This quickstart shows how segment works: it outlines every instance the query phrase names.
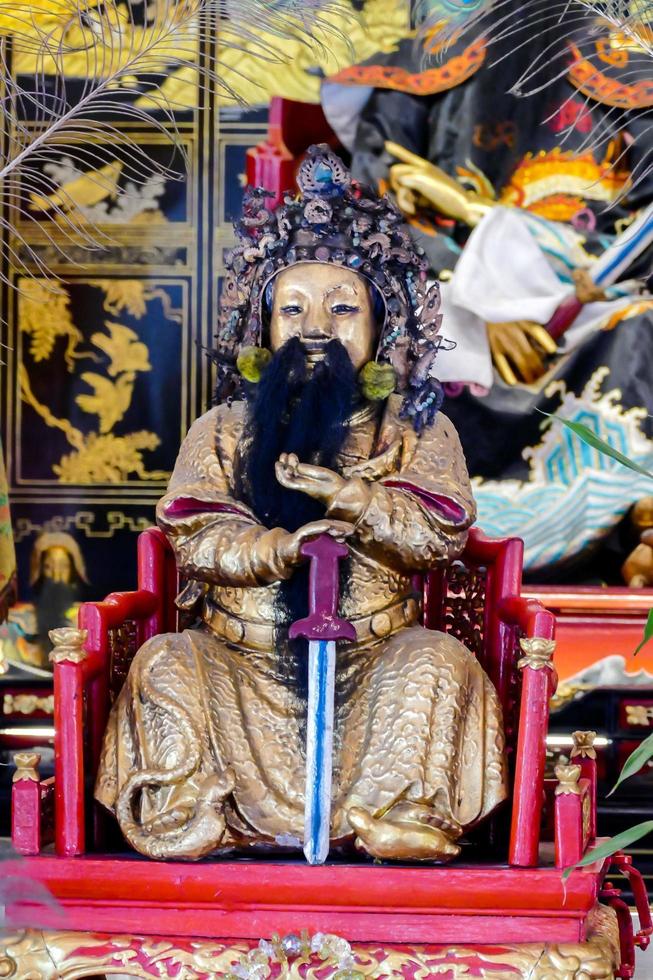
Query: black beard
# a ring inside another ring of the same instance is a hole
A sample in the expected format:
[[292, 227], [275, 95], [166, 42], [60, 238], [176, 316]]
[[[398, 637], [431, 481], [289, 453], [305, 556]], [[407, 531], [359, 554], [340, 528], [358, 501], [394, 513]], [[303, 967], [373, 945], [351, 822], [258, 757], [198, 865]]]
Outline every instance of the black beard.
[[305, 350], [298, 338], [291, 338], [273, 357], [258, 385], [249, 385], [246, 390], [247, 416], [234, 468], [234, 495], [249, 505], [263, 525], [269, 528], [280, 527], [292, 531], [324, 516], [324, 505], [301, 492], [284, 488], [276, 479], [274, 466], [282, 453], [294, 453], [300, 461], [332, 469], [347, 436], [349, 421], [359, 398], [356, 373], [345, 347], [337, 340], [330, 341], [326, 347], [325, 356], [309, 375]]
[[[359, 401], [356, 371], [344, 346], [337, 340], [329, 341], [324, 357], [309, 374], [305, 350], [298, 338], [292, 338], [272, 358], [259, 384], [246, 387], [247, 417], [234, 464], [234, 491], [236, 498], [248, 504], [265, 528], [281, 527], [291, 532], [325, 515], [325, 505], [301, 492], [286, 489], [277, 481], [274, 466], [281, 453], [295, 453], [300, 461], [333, 469], [348, 433], [350, 418]], [[276, 607], [275, 642], [279, 675], [305, 709], [307, 688], [306, 644], [304, 640], [289, 641], [287, 631], [290, 624], [308, 614], [308, 564], [296, 568], [290, 579], [281, 582]], [[347, 589], [347, 561], [341, 564], [341, 592]]]

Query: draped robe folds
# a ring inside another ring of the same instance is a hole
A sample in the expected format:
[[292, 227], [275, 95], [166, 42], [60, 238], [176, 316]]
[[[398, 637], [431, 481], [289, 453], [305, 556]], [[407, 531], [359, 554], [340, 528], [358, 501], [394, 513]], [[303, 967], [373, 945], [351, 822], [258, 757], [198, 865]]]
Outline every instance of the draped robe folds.
[[[212, 409], [193, 425], [181, 449], [168, 491], [158, 506], [157, 519], [172, 544], [186, 586], [178, 602], [201, 609], [202, 625], [179, 634], [156, 636], [139, 649], [111, 713], [96, 785], [96, 798], [116, 814], [125, 837], [137, 850], [154, 857], [198, 858], [214, 851], [254, 844], [296, 846], [304, 834], [304, 706], [281, 670], [274, 642], [275, 600], [284, 569], [257, 557], [256, 541], [269, 532], [231, 490], [234, 457], [243, 430], [244, 404]], [[415, 572], [451, 561], [461, 552], [476, 511], [456, 430], [442, 414], [420, 438], [398, 416], [399, 398], [393, 395], [380, 412], [369, 406], [355, 414], [336, 467], [347, 481], [328, 508], [327, 515], [356, 523], [350, 547], [348, 586], [340, 600], [340, 614], [354, 623], [357, 642], [338, 646], [331, 839], [336, 843], [354, 837], [346, 812], [355, 805], [379, 815], [401, 800], [426, 805], [438, 824], [460, 832], [488, 815], [507, 794], [501, 710], [496, 692], [472, 653], [453, 637], [418, 626], [419, 607], [410, 579]]]

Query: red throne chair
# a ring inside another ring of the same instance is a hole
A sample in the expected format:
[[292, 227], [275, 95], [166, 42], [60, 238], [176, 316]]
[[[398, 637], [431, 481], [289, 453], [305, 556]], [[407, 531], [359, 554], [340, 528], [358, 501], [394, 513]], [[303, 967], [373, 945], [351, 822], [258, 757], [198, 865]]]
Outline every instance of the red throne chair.
[[[446, 866], [406, 866], [335, 862], [313, 868], [296, 859], [208, 859], [195, 863], [148, 861], [132, 852], [108, 853], [105, 841], [106, 822], [92, 798], [92, 788], [111, 701], [122, 684], [138, 646], [153, 635], [178, 629], [174, 600], [178, 587], [174, 556], [164, 535], [155, 527], [141, 534], [138, 545], [138, 589], [81, 606], [78, 630], [59, 630], [53, 652], [55, 703], [55, 776], [40, 782], [35, 755], [19, 754], [13, 792], [13, 846], [22, 858], [4, 865], [6, 872], [47, 888], [55, 902], [40, 903], [23, 893], [7, 901], [7, 918], [17, 934], [0, 942], [0, 976], [76, 977], [119, 972], [146, 977], [242, 976], [231, 969], [256, 941], [277, 934], [334, 934], [352, 944], [361, 976], [412, 976], [418, 966], [423, 977], [448, 975], [443, 967], [464, 957], [472, 976], [511, 976], [546, 949], [559, 959], [608, 941], [618, 922], [619, 950], [614, 952], [615, 976], [633, 976], [634, 945], [646, 946], [651, 924], [643, 881], [622, 855], [611, 862], [629, 876], [638, 901], [642, 930], [634, 936], [629, 910], [606, 879], [610, 859], [574, 871], [565, 883], [560, 869], [578, 861], [595, 840], [596, 766], [590, 743], [579, 740], [578, 764], [557, 769], [557, 780], [545, 780], [545, 746], [550, 698], [557, 684], [552, 662], [555, 619], [537, 600], [521, 598], [522, 543], [518, 539], [492, 540], [473, 528], [462, 558], [447, 569], [427, 574], [422, 581], [425, 625], [453, 633], [476, 654], [498, 690], [504, 712], [511, 777], [511, 796], [473, 852], [483, 857]], [[484, 974], [476, 971], [504, 963], [508, 972]], [[41, 972], [26, 972], [38, 962]]]

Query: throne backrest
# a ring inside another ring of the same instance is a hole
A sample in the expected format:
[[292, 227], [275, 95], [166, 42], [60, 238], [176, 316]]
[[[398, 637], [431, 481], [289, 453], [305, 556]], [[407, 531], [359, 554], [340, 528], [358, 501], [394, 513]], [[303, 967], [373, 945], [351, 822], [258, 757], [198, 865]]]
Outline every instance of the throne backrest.
[[517, 666], [519, 631], [517, 627], [508, 625], [503, 614], [506, 601], [520, 595], [523, 559], [523, 542], [517, 538], [493, 539], [486, 537], [480, 529], [472, 527], [462, 556], [449, 565], [431, 572], [424, 577], [424, 626], [451, 634], [461, 641], [476, 657], [495, 687], [502, 706], [507, 747], [512, 750], [516, 736], [520, 683], [520, 674]]

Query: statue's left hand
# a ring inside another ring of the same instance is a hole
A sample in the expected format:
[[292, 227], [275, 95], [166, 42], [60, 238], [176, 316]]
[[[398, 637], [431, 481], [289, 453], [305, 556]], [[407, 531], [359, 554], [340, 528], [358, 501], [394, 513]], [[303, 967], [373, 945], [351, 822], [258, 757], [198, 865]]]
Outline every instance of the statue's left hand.
[[556, 353], [557, 349], [556, 343], [541, 325], [528, 321], [487, 323], [488, 337], [492, 360], [505, 384], [533, 383], [546, 372], [546, 358]]
[[345, 484], [345, 479], [335, 472], [325, 467], [301, 463], [295, 454], [282, 454], [275, 465], [275, 471], [277, 479], [286, 489], [301, 491], [328, 505]]

